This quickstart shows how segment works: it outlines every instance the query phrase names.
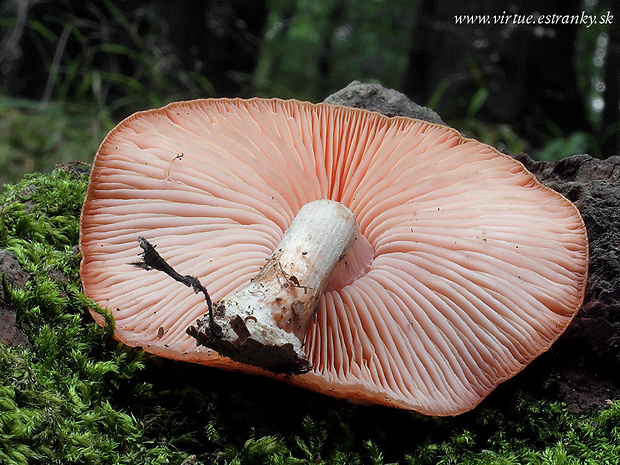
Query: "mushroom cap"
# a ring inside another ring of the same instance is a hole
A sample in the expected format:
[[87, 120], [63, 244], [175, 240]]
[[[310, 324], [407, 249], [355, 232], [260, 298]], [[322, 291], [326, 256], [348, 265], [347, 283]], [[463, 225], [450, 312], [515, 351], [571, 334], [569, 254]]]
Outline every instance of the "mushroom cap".
[[[276, 377], [262, 369], [236, 363], [195, 343], [185, 330], [207, 311], [203, 297], [159, 272], [142, 270], [131, 265], [141, 252], [137, 236], [144, 236], [180, 274], [197, 276], [216, 302], [246, 284], [260, 270], [303, 205], [319, 198], [340, 201], [352, 211], [365, 238], [372, 246], [374, 257], [367, 270], [351, 282], [329, 287], [321, 296], [316, 317], [305, 337], [305, 349], [313, 367], [311, 373], [281, 378], [296, 385], [338, 397], [405, 408], [432, 415], [453, 415], [472, 409], [501, 382], [515, 375], [559, 337], [583, 303], [587, 274], [588, 246], [585, 225], [575, 206], [559, 194], [541, 185], [519, 162], [478, 141], [465, 139], [455, 129], [401, 117], [390, 118], [363, 110], [274, 99], [210, 99], [174, 103], [160, 109], [137, 113], [120, 123], [105, 139], [96, 154], [81, 218], [82, 281], [85, 294], [102, 307], [107, 307], [115, 319], [115, 337], [124, 343], [164, 357]], [[103, 317], [93, 311], [94, 318], [103, 325]]]

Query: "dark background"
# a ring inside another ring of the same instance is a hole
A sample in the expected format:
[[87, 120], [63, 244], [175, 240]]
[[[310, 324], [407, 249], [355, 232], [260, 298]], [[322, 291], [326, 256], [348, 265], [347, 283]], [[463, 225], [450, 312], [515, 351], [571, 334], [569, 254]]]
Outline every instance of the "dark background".
[[[174, 100], [204, 97], [246, 97], [257, 96], [291, 98], [317, 102], [354, 80], [378, 83], [401, 91], [418, 103], [435, 109], [443, 120], [469, 135], [511, 153], [526, 151], [541, 159], [555, 159], [579, 152], [605, 158], [619, 153], [620, 52], [618, 19], [612, 0], [486, 0], [480, 1], [416, 0], [156, 0], [150, 1], [4, 0], [0, 7], [0, 182], [16, 180], [26, 171], [45, 170], [64, 160], [91, 160], [99, 142], [111, 127], [134, 111], [160, 106]], [[515, 24], [513, 15], [557, 15], [556, 24]], [[571, 16], [596, 15], [597, 24], [570, 24]], [[459, 15], [476, 15], [470, 25], [456, 21]], [[480, 24], [477, 14], [489, 17], [490, 24]]]

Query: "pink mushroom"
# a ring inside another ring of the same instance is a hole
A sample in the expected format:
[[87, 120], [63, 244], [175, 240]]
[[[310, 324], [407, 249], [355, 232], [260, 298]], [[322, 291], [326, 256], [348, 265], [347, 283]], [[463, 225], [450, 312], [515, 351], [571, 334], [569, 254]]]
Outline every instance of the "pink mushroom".
[[[327, 105], [263, 99], [185, 101], [130, 116], [109, 133], [96, 154], [81, 220], [82, 283], [87, 296], [114, 316], [116, 339], [163, 357], [277, 377], [296, 385], [341, 398], [388, 405], [434, 415], [453, 415], [472, 409], [501, 382], [513, 376], [544, 351], [563, 333], [583, 302], [587, 274], [588, 246], [585, 227], [576, 207], [559, 194], [541, 185], [521, 164], [489, 146], [463, 137], [455, 130], [422, 121]], [[181, 276], [197, 278], [187, 287], [151, 266], [159, 259]], [[214, 305], [210, 314], [205, 297], [207, 291]], [[93, 311], [94, 318], [103, 325], [103, 317]], [[141, 253], [145, 262], [135, 267]]]

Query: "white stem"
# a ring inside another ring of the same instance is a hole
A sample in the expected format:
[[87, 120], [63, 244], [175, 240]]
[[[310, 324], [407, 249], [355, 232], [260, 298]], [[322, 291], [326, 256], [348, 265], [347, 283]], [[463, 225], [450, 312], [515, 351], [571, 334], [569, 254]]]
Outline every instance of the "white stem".
[[276, 249], [265, 265], [246, 287], [228, 296], [213, 306], [215, 322], [222, 328], [222, 336], [214, 337], [209, 329], [209, 320], [205, 316], [189, 331], [200, 343], [241, 362], [259, 366], [276, 372], [297, 373], [311, 369], [303, 350], [303, 338], [317, 308], [318, 301], [334, 269], [359, 234], [354, 216], [343, 204], [329, 200], [317, 200], [302, 207]]

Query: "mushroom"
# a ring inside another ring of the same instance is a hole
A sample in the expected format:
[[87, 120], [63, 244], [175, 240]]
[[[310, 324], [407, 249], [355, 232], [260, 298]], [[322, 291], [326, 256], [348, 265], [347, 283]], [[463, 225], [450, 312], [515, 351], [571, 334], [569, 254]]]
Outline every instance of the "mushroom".
[[[81, 276], [85, 295], [114, 316], [116, 339], [164, 357], [279, 378], [308, 389], [359, 402], [382, 404], [433, 415], [455, 415], [473, 408], [502, 381], [514, 376], [562, 335], [583, 302], [588, 263], [588, 246], [585, 226], [575, 206], [559, 194], [541, 185], [519, 162], [448, 127], [401, 117], [390, 118], [363, 110], [274, 99], [209, 99], [175, 103], [128, 117], [109, 133], [96, 154], [81, 218]], [[104, 325], [104, 317], [93, 311], [96, 321]]]

